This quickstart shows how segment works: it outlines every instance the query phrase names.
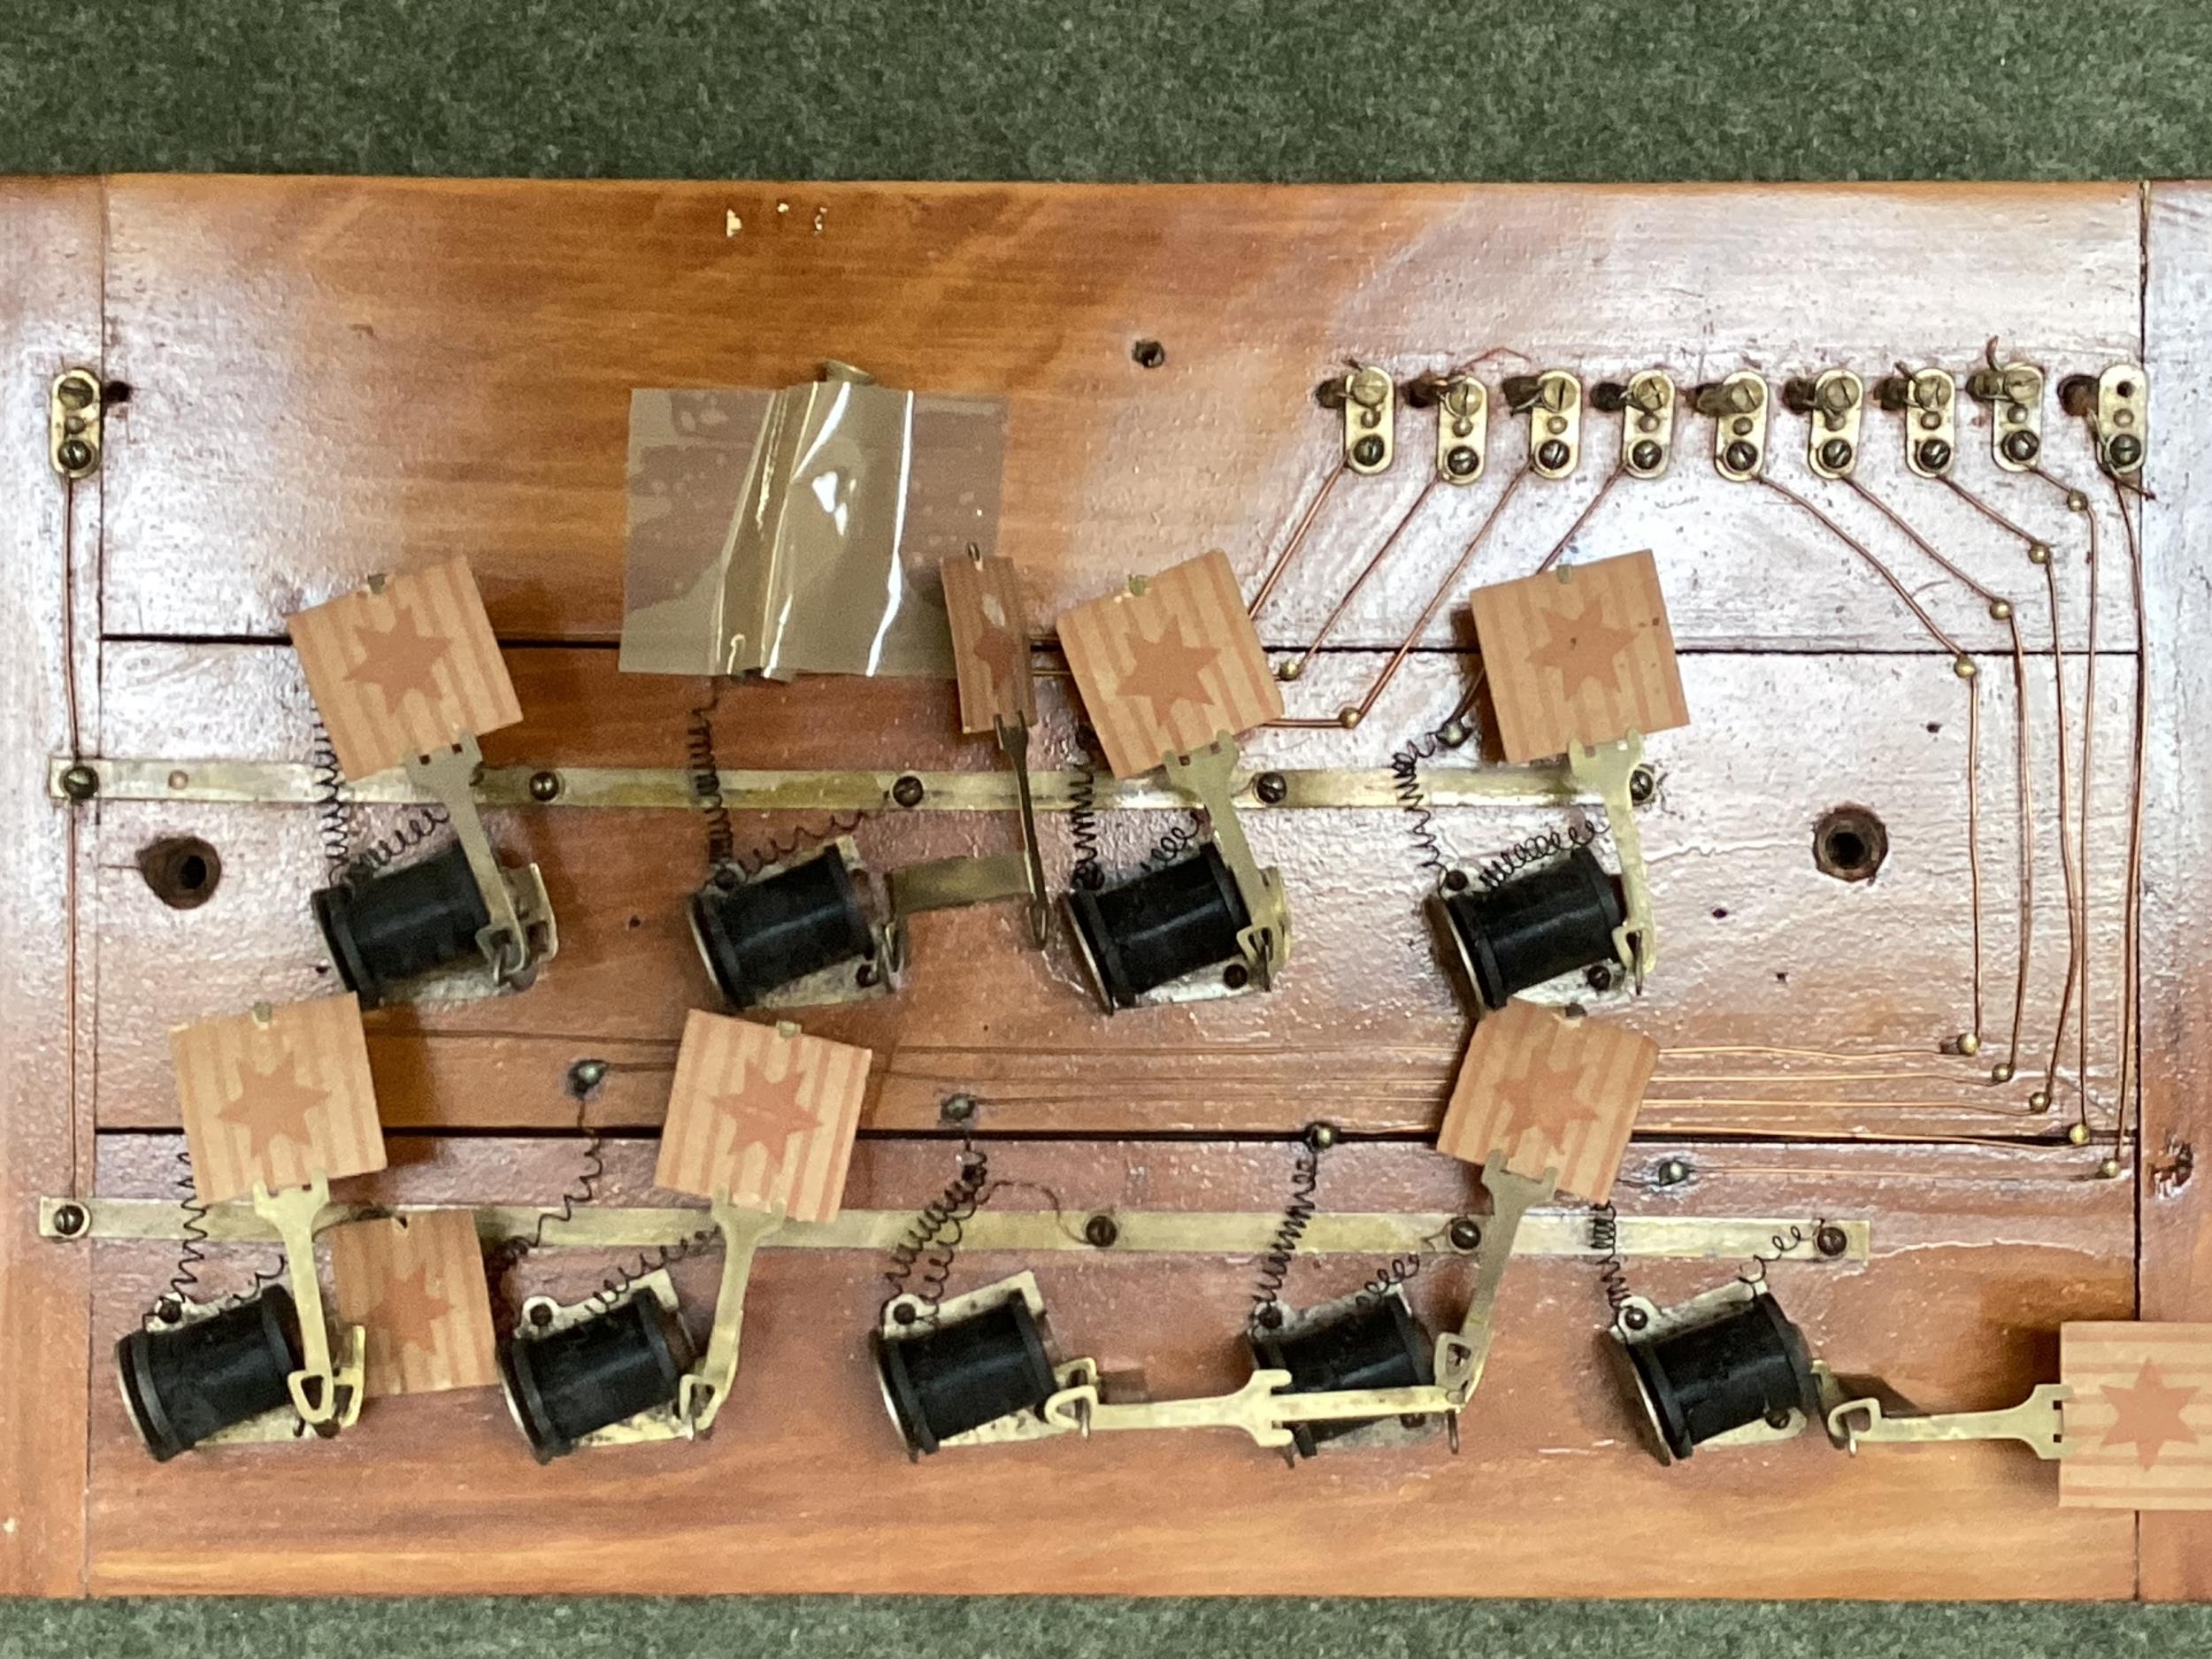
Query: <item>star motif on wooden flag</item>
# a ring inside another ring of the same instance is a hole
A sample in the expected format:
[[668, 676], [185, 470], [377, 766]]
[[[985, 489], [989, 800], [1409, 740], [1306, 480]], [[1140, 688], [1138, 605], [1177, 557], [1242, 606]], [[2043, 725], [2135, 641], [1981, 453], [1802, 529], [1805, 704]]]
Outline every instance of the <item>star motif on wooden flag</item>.
[[264, 1066], [252, 1066], [242, 1061], [235, 1087], [217, 1115], [220, 1121], [247, 1129], [250, 1141], [250, 1158], [256, 1163], [265, 1158], [280, 1141], [289, 1141], [306, 1154], [313, 1146], [306, 1115], [328, 1104], [327, 1090], [299, 1082], [289, 1056], [279, 1051]]
[[1027, 641], [1018, 640], [1004, 617], [996, 595], [986, 593], [979, 606], [984, 626], [975, 637], [976, 656], [989, 672], [993, 696], [996, 700], [1018, 682], [1018, 664], [1027, 654]]
[[718, 1096], [712, 1104], [718, 1117], [732, 1125], [737, 1146], [762, 1146], [772, 1153], [780, 1153], [794, 1135], [812, 1132], [820, 1125], [816, 1111], [801, 1105], [800, 1097], [808, 1075], [794, 1064], [780, 1079], [767, 1079], [755, 1061], [751, 1074], [739, 1090]]
[[436, 1353], [435, 1321], [452, 1312], [452, 1304], [429, 1285], [430, 1263], [419, 1263], [411, 1275], [388, 1279], [374, 1310], [373, 1321], [377, 1327], [389, 1333], [396, 1342], [428, 1356]]
[[446, 658], [451, 641], [442, 637], [424, 634], [411, 610], [397, 606], [391, 626], [381, 630], [362, 627], [354, 635], [365, 653], [361, 661], [345, 670], [345, 680], [377, 687], [388, 711], [396, 714], [406, 694], [412, 691], [434, 703], [441, 695], [434, 671]]
[[2197, 1445], [2199, 1435], [2185, 1423], [2182, 1411], [2196, 1399], [2199, 1389], [2167, 1386], [2152, 1362], [2146, 1361], [2131, 1387], [2106, 1386], [2101, 1392], [2116, 1413], [2114, 1425], [2102, 1436], [2102, 1444], [2112, 1447], [2125, 1442], [2135, 1447], [2139, 1465], [2147, 1471], [2156, 1462], [2166, 1444]]
[[1602, 598], [1585, 600], [1581, 611], [1572, 619], [1555, 614], [1546, 614], [1547, 641], [1529, 653], [1532, 664], [1560, 674], [1563, 695], [1570, 699], [1578, 696], [1585, 688], [1594, 684], [1601, 692], [1613, 688], [1615, 665], [1638, 638], [1635, 629], [1616, 627], [1607, 620]]
[[1212, 646], [1192, 646], [1185, 637], [1180, 619], [1171, 615], [1164, 618], [1158, 639], [1146, 637], [1141, 621], [1133, 618], [1127, 641], [1133, 664], [1117, 687], [1119, 694], [1142, 699], [1151, 705], [1154, 718], [1164, 726], [1171, 721], [1177, 705], [1187, 703], [1203, 709], [1215, 700], [1202, 681], [1203, 672], [1216, 667], [1219, 652]]
[[1517, 1077], [1499, 1079], [1494, 1089], [1509, 1108], [1504, 1124], [1496, 1133], [1494, 1144], [1509, 1156], [1528, 1129], [1540, 1130], [1553, 1151], [1563, 1154], [1563, 1136], [1573, 1125], [1594, 1125], [1598, 1118], [1595, 1109], [1583, 1101], [1579, 1094], [1583, 1067], [1571, 1056], [1563, 1056], [1556, 1043], [1547, 1043], [1525, 1072]]

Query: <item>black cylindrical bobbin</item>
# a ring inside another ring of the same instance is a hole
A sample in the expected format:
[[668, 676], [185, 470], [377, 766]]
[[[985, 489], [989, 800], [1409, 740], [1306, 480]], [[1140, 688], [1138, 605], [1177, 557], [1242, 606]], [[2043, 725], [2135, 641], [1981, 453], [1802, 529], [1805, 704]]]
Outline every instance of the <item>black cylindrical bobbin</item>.
[[1778, 1418], [1793, 1408], [1817, 1416], [1817, 1386], [1805, 1339], [1769, 1294], [1760, 1291], [1741, 1306], [1700, 1325], [1648, 1340], [1625, 1344], [1639, 1393], [1664, 1449], [1675, 1458], [1687, 1458], [1696, 1445], [1752, 1423]]
[[1587, 847], [1578, 847], [1563, 859], [1491, 888], [1445, 893], [1440, 899], [1484, 1006], [1498, 1010], [1519, 992], [1563, 974], [1616, 959], [1613, 934], [1624, 918], [1618, 887]]
[[1217, 847], [1209, 841], [1191, 856], [1105, 890], [1072, 890], [1068, 900], [1082, 945], [1111, 1006], [1133, 1007], [1144, 994], [1200, 969], [1240, 956], [1238, 939], [1250, 918], [1233, 877]]
[[681, 1378], [693, 1363], [693, 1348], [677, 1317], [649, 1293], [642, 1291], [614, 1308], [575, 1325], [541, 1336], [520, 1337], [509, 1343], [501, 1359], [510, 1407], [541, 1463], [565, 1455], [587, 1434], [676, 1400]]
[[471, 871], [465, 849], [457, 841], [434, 855], [357, 881], [342, 881], [312, 895], [312, 910], [344, 985], [357, 994], [364, 1008], [375, 1008], [399, 983], [476, 953], [478, 933], [490, 923], [488, 910]]
[[944, 1440], [1016, 1412], [1040, 1410], [1057, 1385], [1036, 1317], [1023, 1299], [1016, 1297], [957, 1322], [900, 1339], [876, 1335], [877, 1364], [886, 1402], [911, 1455], [933, 1454]]
[[712, 879], [691, 898], [692, 930], [703, 959], [721, 994], [735, 1008], [749, 1007], [776, 989], [833, 965], [867, 956], [874, 949], [873, 935], [841, 849], [832, 844], [818, 855], [774, 874], [730, 887]]
[[[1257, 1366], [1288, 1371], [1292, 1379], [1289, 1393], [1299, 1394], [1422, 1386], [1433, 1381], [1432, 1347], [1401, 1294], [1380, 1295], [1325, 1325], [1288, 1335], [1257, 1330], [1249, 1337]], [[1314, 1456], [1320, 1443], [1365, 1427], [1377, 1419], [1346, 1419], [1289, 1424], [1299, 1455]]]
[[127, 1406], [142, 1439], [157, 1461], [165, 1462], [224, 1429], [292, 1403], [288, 1379], [303, 1363], [296, 1313], [292, 1297], [283, 1286], [268, 1286], [255, 1297], [214, 1315], [167, 1330], [136, 1329], [119, 1340], [115, 1351]]

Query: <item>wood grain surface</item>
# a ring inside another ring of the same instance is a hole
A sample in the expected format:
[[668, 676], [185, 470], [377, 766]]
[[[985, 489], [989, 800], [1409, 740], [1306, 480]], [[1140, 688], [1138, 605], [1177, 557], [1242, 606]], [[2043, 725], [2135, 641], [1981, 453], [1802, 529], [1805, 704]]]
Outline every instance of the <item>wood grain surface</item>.
[[[31, 1201], [90, 1179], [102, 1192], [168, 1195], [178, 1124], [165, 1033], [181, 1022], [326, 994], [334, 980], [306, 907], [328, 875], [308, 808], [46, 795], [45, 757], [71, 752], [59, 718], [70, 569], [84, 751], [193, 764], [307, 760], [313, 711], [283, 618], [352, 590], [373, 572], [465, 557], [502, 649], [521, 718], [484, 741], [491, 765], [680, 767], [701, 681], [619, 672], [627, 419], [633, 388], [787, 385], [834, 355], [925, 395], [1004, 399], [1005, 473], [992, 547], [1018, 561], [1035, 641], [1033, 763], [1078, 752], [1048, 618], [1219, 547], [1249, 593], [1340, 460], [1340, 421], [1312, 396], [1348, 356], [1393, 373], [1965, 370], [1987, 341], [2057, 376], [2147, 356], [2154, 396], [2148, 567], [2154, 770], [2144, 917], [2144, 1158], [2097, 1179], [2121, 1107], [2130, 734], [2137, 659], [2121, 510], [2094, 492], [2101, 560], [2048, 480], [1999, 476], [1968, 404], [1959, 480], [2055, 551], [2051, 580], [1970, 501], [1912, 478], [1894, 419], [1870, 411], [1860, 479], [1870, 495], [1810, 480], [1799, 419], [1778, 409], [1771, 468], [1830, 519], [1713, 473], [1708, 423], [1685, 415], [1663, 480], [1610, 482], [1617, 418], [1589, 411], [1571, 478], [1524, 473], [1526, 422], [1494, 410], [1483, 476], [1429, 490], [1434, 416], [1397, 410], [1398, 462], [1313, 515], [1261, 641], [1279, 655], [1307, 641], [1387, 541], [1389, 554], [1289, 693], [1292, 717], [1329, 716], [1360, 695], [1464, 558], [1434, 619], [1359, 730], [1257, 730], [1253, 767], [1356, 766], [1380, 772], [1467, 699], [1475, 672], [1467, 592], [1533, 571], [1652, 549], [1693, 724], [1650, 739], [1658, 789], [1640, 816], [1663, 965], [1641, 996], [1592, 991], [1593, 1018], [1626, 1021], [1660, 1044], [1615, 1200], [1624, 1212], [1866, 1217], [1874, 1257], [1854, 1266], [1783, 1263], [1777, 1292], [1823, 1356], [1930, 1409], [1995, 1407], [2056, 1376], [2061, 1322], [2211, 1317], [2212, 1221], [2173, 1160], [2203, 1136], [2189, 900], [2212, 825], [2197, 801], [2211, 718], [2182, 666], [2212, 637], [2194, 566], [2194, 446], [2164, 435], [2205, 429], [2208, 197], [2196, 187], [1316, 189], [128, 179], [0, 188], [0, 545], [31, 576], [0, 594], [0, 699], [37, 739], [0, 760], [0, 1035], [20, 1057], [0, 1118], [0, 1307], [37, 1416], [0, 1411], [0, 1588], [73, 1592], [1033, 1591], [2212, 1597], [2202, 1524], [2060, 1508], [2056, 1477], [2020, 1448], [1871, 1448], [1852, 1459], [1814, 1439], [1661, 1469], [1596, 1359], [1604, 1305], [1591, 1263], [1517, 1263], [1506, 1277], [1499, 1339], [1455, 1462], [1436, 1443], [1323, 1457], [1294, 1472], [1233, 1437], [1144, 1435], [943, 1455], [910, 1466], [879, 1404], [864, 1332], [886, 1292], [873, 1256], [764, 1249], [747, 1305], [745, 1366], [713, 1438], [538, 1467], [482, 1388], [377, 1400], [335, 1442], [232, 1448], [154, 1466], [106, 1382], [106, 1351], [160, 1288], [173, 1248], [30, 1236]], [[1096, 1013], [1065, 937], [1024, 945], [1003, 906], [918, 918], [900, 994], [804, 1013], [808, 1034], [873, 1051], [844, 1202], [910, 1209], [954, 1172], [941, 1104], [964, 1093], [1009, 1189], [995, 1202], [1273, 1210], [1291, 1155], [1280, 1141], [1325, 1114], [1355, 1138], [1326, 1163], [1325, 1208], [1477, 1205], [1474, 1171], [1424, 1148], [1356, 1138], [1433, 1135], [1468, 1030], [1421, 915], [1439, 860], [1477, 866], [1563, 817], [1555, 808], [1249, 809], [1259, 862], [1283, 872], [1298, 949], [1277, 993], [1129, 1014]], [[663, 1202], [645, 1134], [662, 1124], [686, 1016], [713, 995], [686, 934], [682, 902], [704, 869], [703, 815], [562, 804], [487, 814], [509, 859], [541, 864], [563, 948], [534, 989], [367, 1018], [391, 1167], [344, 1184], [344, 1197], [555, 1203], [580, 1168], [580, 1119], [607, 1128], [606, 1202]], [[956, 1288], [1033, 1264], [1064, 1352], [1142, 1371], [1156, 1396], [1239, 1381], [1249, 1259], [963, 1257]], [[716, 740], [731, 769], [998, 770], [949, 683], [809, 678], [725, 689]], [[73, 569], [46, 467], [44, 389], [72, 360], [128, 384], [100, 474], [75, 500]], [[1003, 818], [884, 805], [854, 833], [876, 868], [1014, 844]], [[2025, 652], [2034, 948], [2013, 1043], [2023, 854], [2008, 601]], [[172, 909], [141, 873], [150, 842], [198, 835], [223, 861], [204, 903]], [[1891, 849], [1876, 879], [1821, 872], [1813, 833], [1855, 804], [1883, 819]], [[2070, 1013], [2057, 785], [2061, 715], [2086, 902]], [[588, 1251], [542, 1251], [505, 1288], [575, 1298], [626, 1264]], [[1635, 1287], [1666, 1302], [1723, 1280], [1733, 1263], [1640, 1262]], [[1112, 812], [1104, 857], [1133, 870], [1178, 815]], [[2047, 467], [2060, 483], [2095, 481], [2082, 433], [2047, 409]], [[1317, 1302], [1382, 1265], [1294, 1263], [1288, 1296]], [[1413, 1283], [1432, 1322], [1456, 1316], [1464, 1264], [1438, 1260]], [[739, 811], [741, 852], [824, 826], [819, 815]], [[711, 1251], [675, 1271], [695, 1336], [714, 1293]], [[1065, 814], [1042, 815], [1056, 889], [1076, 852]], [[244, 1283], [265, 1252], [218, 1248], [210, 1282]], [[1499, 764], [1499, 734], [1423, 762]], [[1977, 658], [1979, 703], [1952, 671], [1952, 642]]]
[[710, 1198], [722, 1190], [741, 1208], [779, 1208], [796, 1222], [828, 1220], [839, 1212], [872, 1058], [866, 1050], [805, 1035], [787, 1024], [768, 1025], [694, 1010], [687, 1018], [660, 1141], [655, 1179], [666, 1189]]
[[365, 1333], [365, 1393], [372, 1397], [498, 1386], [500, 1377], [485, 1263], [472, 1216], [458, 1210], [363, 1220], [334, 1228], [328, 1235], [334, 1308], [340, 1324], [361, 1325]]
[[1506, 1168], [1532, 1179], [1555, 1171], [1557, 1190], [1599, 1205], [1608, 1202], [1658, 1053], [1657, 1044], [1621, 1021], [1566, 1016], [1517, 998], [1477, 1024], [1459, 1067], [1437, 1141], [1438, 1150], [1479, 1167], [1493, 1152], [1502, 1154]]
[[211, 1203], [250, 1194], [258, 1186], [277, 1191], [382, 1168], [386, 1156], [357, 999], [345, 992], [183, 1025], [170, 1033], [180, 1120], [191, 1148], [193, 1181], [201, 1202]]

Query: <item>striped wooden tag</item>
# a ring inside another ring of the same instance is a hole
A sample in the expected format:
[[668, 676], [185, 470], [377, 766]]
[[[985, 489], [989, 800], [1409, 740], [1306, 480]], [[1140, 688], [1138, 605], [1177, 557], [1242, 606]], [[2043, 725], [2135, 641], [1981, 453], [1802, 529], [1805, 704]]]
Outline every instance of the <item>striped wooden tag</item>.
[[491, 1386], [500, 1380], [488, 1279], [473, 1216], [467, 1210], [435, 1210], [349, 1224], [329, 1233], [337, 1311], [342, 1323], [365, 1328], [365, 1387], [371, 1396]]
[[1141, 592], [1125, 591], [1076, 607], [1060, 617], [1057, 632], [1087, 713], [1116, 778], [1137, 777], [1158, 766], [1167, 755], [1192, 753], [1224, 734], [1236, 735], [1283, 715], [1283, 700], [1225, 554], [1215, 549], [1149, 578]]
[[358, 780], [454, 742], [465, 732], [481, 735], [519, 721], [522, 714], [466, 558], [457, 557], [434, 565], [400, 572], [384, 579], [380, 591], [360, 589], [288, 618], [288, 626], [311, 691], [346, 777]]
[[1562, 565], [1554, 571], [1479, 588], [1471, 598], [1474, 623], [1507, 761], [1520, 763], [1562, 756], [1578, 745], [1596, 745], [1680, 726], [1689, 722], [1667, 612], [1651, 552], [1641, 551], [1585, 565]]
[[771, 1025], [695, 1010], [687, 1017], [655, 1177], [663, 1188], [710, 1198], [724, 1185], [738, 1206], [764, 1208], [780, 1202], [794, 1221], [825, 1221], [838, 1214], [872, 1057], [870, 1050], [802, 1034], [793, 1025]]
[[2060, 1379], [2074, 1390], [2062, 1408], [2065, 1455], [2059, 1467], [2061, 1506], [2150, 1510], [2212, 1509], [2212, 1323], [2069, 1322], [2061, 1326]]
[[248, 1194], [258, 1182], [273, 1190], [306, 1186], [319, 1174], [332, 1179], [381, 1169], [386, 1159], [357, 998], [348, 993], [174, 1027], [170, 1035], [181, 1116], [198, 1199], [209, 1204]]
[[941, 567], [957, 673], [962, 731], [970, 733], [991, 733], [1000, 720], [1034, 727], [1036, 713], [1026, 618], [1017, 568], [1012, 559], [998, 557], [976, 558], [963, 554], [944, 560]]
[[1571, 1018], [1558, 1011], [1517, 999], [1478, 1023], [1462, 1061], [1437, 1142], [1439, 1150], [1479, 1166], [1494, 1149], [1503, 1153], [1508, 1168], [1530, 1178], [1556, 1168], [1559, 1190], [1599, 1204], [1608, 1198], [1658, 1054], [1659, 1044], [1628, 1027], [1589, 1018]]

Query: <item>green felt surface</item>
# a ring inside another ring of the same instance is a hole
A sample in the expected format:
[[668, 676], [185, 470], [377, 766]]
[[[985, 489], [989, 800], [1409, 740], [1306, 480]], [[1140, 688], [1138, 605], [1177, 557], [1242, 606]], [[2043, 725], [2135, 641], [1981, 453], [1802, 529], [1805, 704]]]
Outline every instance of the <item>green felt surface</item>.
[[[737, 0], [261, 0], [0, 4], [0, 171], [223, 170], [544, 175], [1197, 180], [2100, 178], [2212, 174], [2212, 9], [2185, 0], [1785, 4], [1653, 0], [1622, 6], [1240, 0], [1185, 6], [868, 0], [775, 6]], [[2160, 1609], [1497, 1603], [765, 1599], [746, 1601], [0, 1604], [0, 1656], [480, 1655], [847, 1655], [1340, 1654], [1551, 1659], [1908, 1655], [2035, 1659], [2212, 1650], [2212, 1614]], [[1606, 1517], [1591, 1517], [1591, 1586], [1602, 1592]]]

